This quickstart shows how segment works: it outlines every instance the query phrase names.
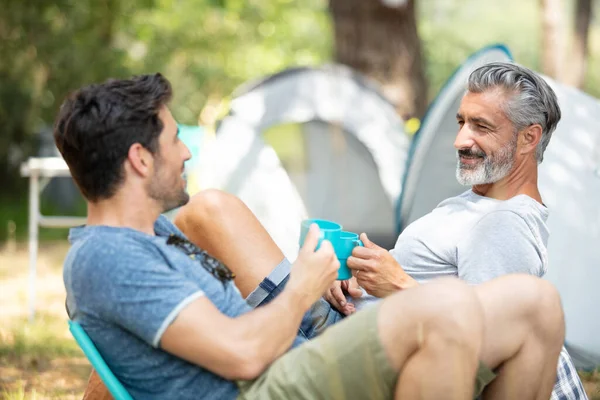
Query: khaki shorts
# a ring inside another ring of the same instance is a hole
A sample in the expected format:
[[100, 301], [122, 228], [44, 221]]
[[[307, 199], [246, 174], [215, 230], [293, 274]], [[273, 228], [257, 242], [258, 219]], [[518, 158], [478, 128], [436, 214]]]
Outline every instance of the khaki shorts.
[[[295, 348], [278, 359], [255, 381], [237, 381], [240, 392], [238, 399], [250, 400], [301, 399], [311, 400], [316, 399], [393, 399], [396, 381], [399, 373], [392, 368], [385, 353], [377, 331], [377, 318], [379, 303], [361, 311], [328, 328], [322, 335]], [[487, 367], [480, 365], [475, 384], [477, 397], [483, 389], [495, 376]]]

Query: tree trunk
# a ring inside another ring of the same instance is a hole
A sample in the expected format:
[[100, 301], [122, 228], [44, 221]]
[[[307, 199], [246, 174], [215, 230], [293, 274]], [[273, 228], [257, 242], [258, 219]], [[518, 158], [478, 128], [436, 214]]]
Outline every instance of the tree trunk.
[[379, 82], [382, 86], [384, 94], [395, 106], [397, 111], [403, 118], [420, 117], [424, 114], [427, 104], [427, 86], [423, 68], [423, 60], [421, 46], [417, 31], [415, 12], [415, 0], [374, 0], [330, 0], [329, 7], [333, 19], [335, 34], [335, 58], [337, 62], [344, 64]]
[[563, 82], [574, 86], [578, 88], [583, 88], [586, 72], [588, 53], [588, 40], [592, 9], [591, 0], [577, 0], [576, 4], [573, 41], [567, 62], [567, 68], [568, 74], [564, 74]]
[[563, 47], [562, 36], [562, 1], [560, 0], [540, 0], [542, 16], [542, 44], [541, 67], [544, 74], [556, 79], [561, 76], [562, 51]]

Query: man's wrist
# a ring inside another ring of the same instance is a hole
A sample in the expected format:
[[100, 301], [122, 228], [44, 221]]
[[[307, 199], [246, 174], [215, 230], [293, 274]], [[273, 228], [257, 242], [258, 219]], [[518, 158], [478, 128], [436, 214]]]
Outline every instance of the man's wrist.
[[311, 300], [309, 295], [305, 292], [291, 283], [291, 286], [289, 281], [284, 290], [280, 295], [284, 297], [286, 302], [289, 306], [290, 309], [297, 309], [304, 314], [311, 307], [313, 302]]
[[404, 290], [412, 288], [419, 286], [418, 282], [409, 275], [405, 273], [403, 273], [400, 277], [397, 283], [398, 289], [399, 290]]

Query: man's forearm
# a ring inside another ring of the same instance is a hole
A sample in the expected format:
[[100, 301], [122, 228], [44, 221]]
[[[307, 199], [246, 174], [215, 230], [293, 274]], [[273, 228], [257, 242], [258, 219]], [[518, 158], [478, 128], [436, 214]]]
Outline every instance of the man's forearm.
[[226, 315], [207, 298], [201, 297], [184, 308], [162, 336], [160, 345], [164, 350], [207, 369], [224, 378], [232, 380], [251, 380], [257, 377], [276, 359], [289, 349], [296, 336], [304, 314], [310, 306], [311, 297], [304, 296], [299, 290], [294, 291], [289, 281], [286, 289], [270, 302], [249, 312], [233, 318]]
[[257, 364], [258, 373], [265, 369], [277, 358], [289, 349], [297, 335], [303, 317], [310, 306], [302, 293], [287, 288], [267, 305], [258, 307], [252, 311], [235, 319], [239, 327], [238, 336], [244, 344], [247, 357]]

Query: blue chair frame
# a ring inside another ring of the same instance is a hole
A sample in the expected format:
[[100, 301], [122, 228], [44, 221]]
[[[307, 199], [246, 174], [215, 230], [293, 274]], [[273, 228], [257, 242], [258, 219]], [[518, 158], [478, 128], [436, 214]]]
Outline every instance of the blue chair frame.
[[133, 400], [133, 398], [127, 391], [121, 383], [115, 376], [106, 363], [98, 351], [96, 347], [85, 331], [79, 323], [69, 320], [69, 330], [84, 353], [106, 386], [115, 400]]

